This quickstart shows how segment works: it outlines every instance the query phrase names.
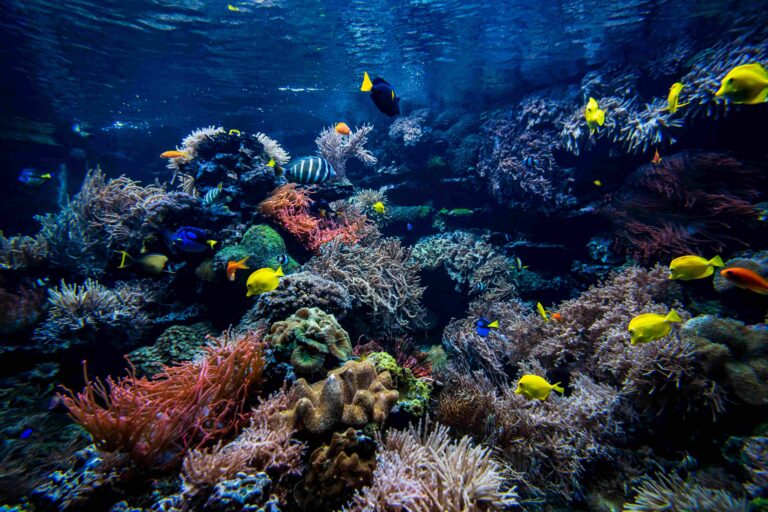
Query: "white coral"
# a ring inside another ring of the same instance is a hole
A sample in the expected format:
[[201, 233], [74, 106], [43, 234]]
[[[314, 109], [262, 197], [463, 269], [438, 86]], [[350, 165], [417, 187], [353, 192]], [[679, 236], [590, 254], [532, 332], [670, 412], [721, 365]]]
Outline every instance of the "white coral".
[[356, 129], [349, 136], [343, 136], [336, 132], [334, 127], [329, 127], [323, 130], [315, 140], [318, 147], [318, 154], [328, 161], [332, 166], [340, 179], [345, 177], [345, 166], [346, 162], [349, 158], [354, 156], [366, 165], [375, 165], [378, 161], [369, 150], [364, 147], [368, 140], [366, 135], [373, 129], [372, 125], [366, 124]]
[[281, 165], [285, 165], [290, 159], [289, 153], [282, 148], [278, 142], [264, 134], [260, 132], [258, 132], [255, 137], [262, 145], [266, 154], [278, 164]]

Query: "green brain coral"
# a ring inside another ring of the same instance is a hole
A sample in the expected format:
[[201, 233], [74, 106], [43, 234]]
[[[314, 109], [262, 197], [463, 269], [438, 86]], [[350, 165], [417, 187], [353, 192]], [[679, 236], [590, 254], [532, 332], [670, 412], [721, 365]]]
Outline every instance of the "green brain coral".
[[427, 381], [416, 378], [410, 369], [406, 368], [400, 367], [394, 357], [385, 352], [373, 352], [366, 355], [363, 359], [374, 364], [378, 372], [386, 371], [390, 373], [394, 381], [395, 388], [399, 394], [399, 398], [397, 405], [402, 411], [418, 416], [423, 415], [426, 411], [432, 389], [431, 384]]
[[250, 269], [241, 271], [237, 275], [246, 278], [253, 271], [266, 267], [277, 268], [281, 265], [285, 274], [298, 270], [299, 264], [289, 256], [287, 263], [281, 263], [281, 259], [287, 255], [287, 249], [281, 236], [268, 225], [259, 224], [250, 227], [244, 234], [240, 242], [225, 246], [214, 255], [213, 268], [218, 275], [223, 277], [228, 261], [239, 261], [248, 256], [247, 264]]
[[348, 334], [340, 325], [333, 315], [328, 314], [318, 308], [302, 308], [285, 320], [273, 323], [265, 340], [275, 349], [279, 356], [289, 359], [297, 374], [304, 375], [324, 374], [325, 367], [333, 368], [348, 360], [352, 353], [352, 345]]

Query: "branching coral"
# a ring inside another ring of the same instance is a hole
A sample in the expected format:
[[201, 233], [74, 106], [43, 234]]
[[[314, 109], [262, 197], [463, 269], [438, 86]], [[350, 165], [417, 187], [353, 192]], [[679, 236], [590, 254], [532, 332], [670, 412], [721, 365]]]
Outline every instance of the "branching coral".
[[317, 308], [301, 308], [291, 316], [282, 321], [274, 322], [264, 340], [271, 345], [277, 353], [289, 360], [297, 374], [311, 376], [317, 374], [326, 367], [334, 368], [341, 362], [347, 361], [352, 354], [352, 347], [349, 336], [334, 317]]
[[423, 125], [429, 115], [429, 109], [417, 109], [407, 116], [400, 116], [392, 123], [389, 129], [389, 137], [394, 140], [402, 139], [404, 146], [414, 146], [433, 130], [429, 127]]
[[493, 459], [491, 450], [484, 446], [473, 446], [469, 437], [464, 437], [458, 442], [450, 440], [447, 428], [439, 425], [431, 431], [426, 428], [416, 429], [412, 427], [405, 431], [389, 430], [385, 440], [379, 440], [381, 447], [371, 486], [357, 492], [344, 510], [348, 512], [387, 512], [395, 510], [407, 510], [417, 512], [428, 512], [438, 510], [445, 512], [483, 511], [502, 510], [518, 504], [515, 489], [507, 489], [503, 485], [505, 475], [502, 467]]
[[351, 244], [370, 234], [371, 228], [365, 216], [359, 215], [354, 212], [339, 215], [337, 219], [315, 216], [310, 213], [309, 207], [314, 202], [310, 197], [310, 189], [300, 188], [297, 184], [291, 183], [280, 187], [273, 192], [271, 196], [258, 205], [261, 213], [275, 220], [286, 230], [307, 246], [311, 251], [318, 251], [322, 245], [337, 239]]
[[642, 166], [626, 179], [621, 192], [612, 198], [611, 203], [601, 210], [615, 226], [614, 238], [617, 247], [644, 261], [664, 255], [676, 256], [680, 254], [719, 251], [736, 242], [734, 234], [729, 234], [728, 229], [753, 218], [756, 210], [753, 205], [761, 195], [760, 189], [766, 185], [763, 174], [759, 169], [728, 155], [717, 153], [685, 152], [664, 158], [659, 166], [650, 164]]
[[623, 510], [627, 512], [658, 512], [662, 511], [683, 512], [695, 510], [709, 511], [747, 512], [752, 509], [745, 500], [737, 498], [725, 490], [707, 488], [695, 483], [688, 482], [675, 473], [668, 474], [657, 474], [655, 478], [643, 481], [637, 489], [637, 495], [634, 503], [626, 505]]
[[235, 339], [225, 336], [215, 340], [200, 360], [169, 367], [151, 379], [139, 378], [132, 373], [116, 381], [109, 377], [105, 384], [99, 380], [91, 383], [86, 375], [86, 388], [78, 394], [68, 390], [61, 396], [73, 419], [89, 431], [98, 449], [105, 452], [116, 451], [127, 454], [134, 463], [143, 468], [168, 467], [176, 463], [188, 448], [201, 448], [239, 429], [247, 419], [246, 408], [248, 401], [260, 388], [264, 364], [263, 343], [257, 334], [251, 334]]
[[284, 165], [288, 163], [290, 159], [289, 153], [282, 148], [278, 142], [264, 134], [259, 132], [254, 137], [262, 144], [264, 151], [269, 158], [273, 159], [277, 164]]
[[0, 269], [7, 270], [20, 270], [40, 265], [48, 258], [48, 254], [49, 248], [47, 239], [40, 235], [35, 237], [23, 236], [15, 236], [7, 238], [0, 233]]
[[398, 399], [398, 392], [394, 390], [391, 376], [387, 371], [377, 373], [375, 366], [369, 362], [349, 361], [339, 369], [332, 371], [326, 379], [311, 385], [303, 379], [299, 379], [289, 395], [294, 407], [283, 413], [283, 417], [289, 427], [306, 430], [315, 434], [326, 432], [338, 425], [351, 426], [359, 428], [371, 423], [381, 425], [387, 417], [392, 407]]
[[346, 175], [346, 163], [349, 158], [354, 157], [358, 159], [365, 165], [375, 165], [378, 161], [365, 146], [368, 140], [367, 136], [374, 127], [365, 123], [347, 136], [343, 136], [336, 132], [333, 126], [323, 129], [315, 141], [318, 147], [318, 154], [327, 160], [335, 170], [339, 179], [344, 179]]
[[95, 280], [87, 279], [82, 285], [68, 284], [62, 280], [61, 285], [57, 288], [49, 289], [49, 309], [48, 316], [41, 326], [35, 331], [34, 339], [48, 345], [51, 350], [63, 349], [70, 343], [91, 343], [98, 339], [114, 342], [120, 340], [136, 338], [148, 326], [149, 318], [143, 308], [157, 296], [140, 281], [128, 283], [124, 282], [112, 289], [105, 287]]
[[403, 247], [398, 239], [382, 239], [367, 247], [345, 245], [337, 241], [328, 244], [322, 248], [321, 252], [306, 264], [304, 268], [341, 285], [347, 290], [353, 299], [354, 307], [361, 308], [378, 327], [395, 330], [402, 330], [420, 323], [425, 313], [420, 301], [424, 290], [420, 285], [417, 266], [409, 262], [410, 251]]

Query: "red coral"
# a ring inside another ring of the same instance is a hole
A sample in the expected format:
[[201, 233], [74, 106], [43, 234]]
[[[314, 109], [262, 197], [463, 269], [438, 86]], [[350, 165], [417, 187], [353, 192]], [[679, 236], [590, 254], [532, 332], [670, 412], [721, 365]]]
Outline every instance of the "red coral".
[[348, 212], [341, 216], [341, 220], [317, 217], [311, 214], [309, 208], [314, 202], [310, 197], [312, 188], [299, 188], [297, 184], [291, 183], [282, 186], [275, 190], [270, 197], [263, 201], [259, 206], [261, 213], [272, 218], [313, 252], [317, 252], [321, 246], [333, 240], [338, 239], [346, 244], [354, 244], [364, 237], [369, 227], [366, 217], [352, 212]]
[[169, 367], [151, 379], [136, 377], [132, 369], [127, 376], [116, 381], [109, 377], [105, 384], [99, 380], [89, 382], [85, 365], [84, 370], [87, 384], [84, 390], [76, 394], [67, 388], [61, 396], [73, 419], [89, 431], [97, 447], [104, 451], [119, 451], [127, 454], [138, 466], [146, 468], [167, 467], [176, 463], [188, 448], [199, 448], [239, 429], [248, 419], [245, 406], [249, 397], [259, 389], [265, 362], [261, 337], [255, 334], [249, 334], [235, 341], [226, 336], [221, 339], [214, 339], [214, 345], [206, 348], [207, 355], [198, 362], [188, 362]]

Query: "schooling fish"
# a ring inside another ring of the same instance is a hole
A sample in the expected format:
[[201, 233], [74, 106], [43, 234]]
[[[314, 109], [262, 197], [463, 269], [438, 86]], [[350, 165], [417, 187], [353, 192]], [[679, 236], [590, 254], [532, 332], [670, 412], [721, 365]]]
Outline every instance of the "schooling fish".
[[603, 126], [605, 121], [605, 112], [599, 108], [598, 102], [594, 98], [590, 97], [585, 110], [585, 118], [590, 129], [590, 134], [594, 133], [599, 126]]
[[734, 103], [745, 104], [755, 104], [766, 102], [768, 97], [768, 72], [758, 63], [752, 63], [738, 66], [730, 70], [722, 80], [721, 86], [715, 94], [716, 97], [723, 97], [727, 98]]
[[762, 295], [768, 295], [768, 282], [765, 278], [753, 271], [745, 268], [737, 267], [732, 267], [721, 270], [720, 274], [727, 279], [737, 287], [749, 290]]
[[704, 278], [714, 274], [714, 267], [723, 267], [724, 263], [722, 259], [719, 255], [708, 260], [700, 256], [692, 255], [687, 255], [676, 258], [671, 262], [669, 267], [670, 271], [668, 278], [675, 280], [684, 280], [684, 281]]
[[677, 82], [670, 87], [668, 98], [668, 105], [667, 110], [671, 113], [675, 113], [678, 109], [687, 105], [689, 103], [679, 103], [679, 97], [680, 93], [684, 87], [684, 84]]
[[395, 116], [400, 114], [399, 107], [400, 98], [396, 95], [394, 90], [390, 84], [382, 78], [378, 77], [371, 81], [367, 72], [364, 72], [364, 76], [360, 91], [370, 92], [370, 97], [378, 109], [383, 113], [389, 116]]
[[523, 395], [526, 399], [546, 400], [549, 396], [552, 390], [562, 394], [564, 391], [559, 382], [551, 385], [546, 379], [536, 375], [528, 374], [522, 376], [519, 380], [515, 393]]
[[372, 209], [379, 214], [385, 214], [386, 210], [386, 208], [383, 202], [379, 201], [372, 205]]
[[346, 123], [342, 122], [338, 122], [335, 127], [335, 131], [340, 134], [346, 136], [350, 135], [351, 131], [349, 127]]
[[242, 269], [249, 269], [246, 263], [250, 256], [246, 256], [246, 257], [238, 261], [228, 261], [226, 268], [226, 276], [229, 281], [235, 281], [236, 275], [237, 270]]
[[476, 330], [477, 334], [482, 337], [487, 337], [491, 329], [499, 329], [499, 324], [498, 320], [491, 322], [485, 317], [481, 317], [475, 322]]
[[285, 275], [284, 274], [281, 266], [276, 270], [266, 267], [253, 272], [249, 277], [246, 284], [247, 290], [247, 297], [264, 293], [269, 292], [277, 288], [279, 284], [279, 278]]
[[202, 229], [188, 226], [182, 226], [174, 233], [170, 234], [166, 234], [167, 239], [172, 247], [180, 249], [184, 252], [193, 253], [200, 253], [205, 251], [207, 247], [213, 248], [218, 241], [208, 238], [208, 232]]
[[170, 150], [162, 153], [161, 153], [160, 157], [169, 159], [172, 158], [188, 158], [188, 153], [182, 151], [174, 150]]
[[322, 183], [326, 181], [331, 177], [336, 176], [336, 172], [328, 161], [323, 158], [316, 156], [302, 157], [292, 161], [289, 167], [285, 171], [288, 181], [304, 184], [309, 184]]
[[19, 172], [18, 181], [26, 185], [35, 186], [39, 186], [52, 179], [53, 177], [53, 173], [30, 168], [26, 168]]
[[631, 337], [631, 345], [635, 345], [639, 343], [645, 343], [658, 340], [666, 336], [671, 332], [672, 324], [682, 322], [681, 318], [673, 308], [667, 315], [652, 313], [642, 314], [633, 318], [630, 322], [628, 327]]
[[656, 148], [655, 153], [651, 161], [652, 164], [656, 166], [660, 165], [662, 159], [659, 154], [658, 149], [657, 150]]
[[162, 254], [156, 253], [151, 253], [143, 255], [139, 258], [134, 258], [125, 251], [118, 251], [122, 256], [121, 262], [118, 268], [121, 269], [126, 268], [134, 264], [138, 265], [144, 271], [151, 274], [159, 274], [163, 272], [168, 261], [168, 257]]

